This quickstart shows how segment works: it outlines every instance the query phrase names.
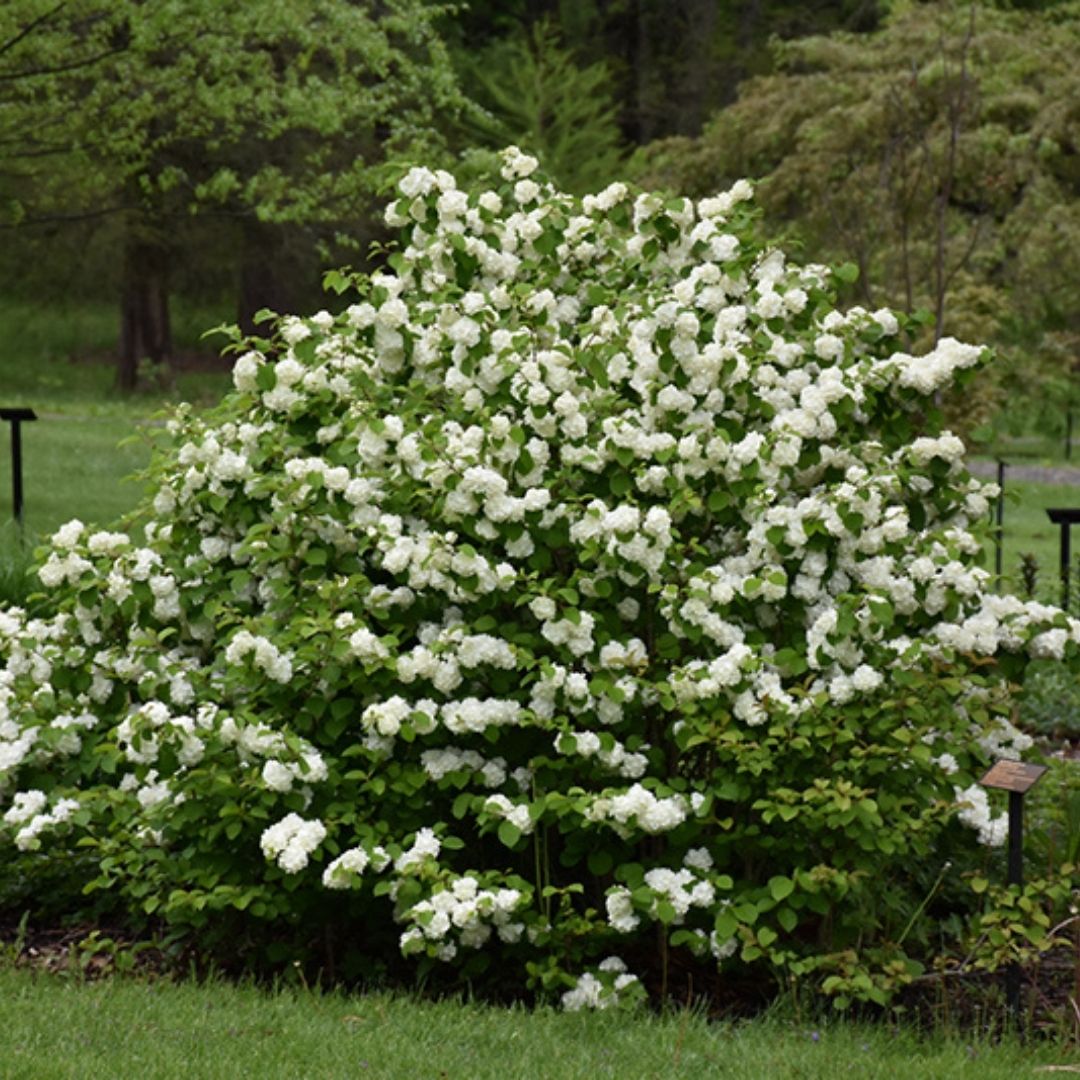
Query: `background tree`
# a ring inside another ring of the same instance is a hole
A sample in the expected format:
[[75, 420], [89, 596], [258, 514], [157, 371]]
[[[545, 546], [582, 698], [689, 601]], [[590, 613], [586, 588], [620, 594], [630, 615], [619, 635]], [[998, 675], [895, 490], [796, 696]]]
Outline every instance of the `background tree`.
[[17, 0], [5, 6], [0, 41], [12, 43], [0, 59], [11, 134], [3, 157], [23, 163], [9, 190], [9, 224], [115, 214], [121, 225], [121, 332], [118, 383], [130, 389], [141, 359], [164, 360], [172, 350], [169, 319], [170, 269], [189, 237], [188, 226], [196, 217], [218, 217], [232, 235], [243, 314], [280, 296], [283, 277], [277, 272], [288, 228], [306, 230], [309, 248], [348, 232], [355, 238], [388, 157], [417, 153], [436, 160], [442, 151], [440, 125], [463, 101], [435, 24], [443, 9], [420, 0], [390, 0], [376, 8], [350, 0], [204, 0], [148, 3], [77, 0], [46, 7], [37, 0]]
[[636, 145], [674, 134], [697, 135], [712, 112], [734, 100], [741, 79], [772, 70], [773, 61], [769, 43], [773, 35], [782, 39], [843, 29], [864, 33], [880, 24], [885, 5], [879, 0], [812, 0], [802, 3], [785, 0], [757, 0], [753, 3], [734, 4], [710, 0], [476, 0], [458, 15], [447, 31], [457, 53], [471, 53], [528, 31], [539, 22], [551, 21], [582, 64], [604, 62], [611, 71], [610, 91], [619, 105], [619, 122], [625, 140]]
[[[930, 333], [995, 341], [1013, 363], [996, 369], [1004, 382], [1018, 366], [1061, 365], [1062, 339], [1076, 332], [1076, 316], [1061, 287], [1080, 271], [1076, 253], [1080, 232], [1080, 172], [1073, 164], [1080, 142], [1077, 77], [1073, 58], [1080, 47], [1080, 5], [1064, 3], [1042, 14], [1009, 12], [977, 5], [897, 4], [885, 27], [874, 34], [813, 37], [777, 47], [778, 71], [744, 83], [737, 103], [716, 115], [700, 138], [664, 140], [645, 150], [638, 161], [645, 177], [696, 195], [717, 189], [739, 176], [760, 177], [759, 197], [773, 223], [788, 227], [818, 256], [853, 260], [861, 270], [856, 294], [861, 303], [931, 311]], [[985, 394], [984, 412], [996, 398]]]
[[618, 172], [622, 156], [611, 70], [604, 60], [579, 66], [552, 19], [545, 18], [498, 39], [464, 58], [462, 65], [467, 86], [481, 107], [466, 114], [465, 135], [494, 150], [517, 143], [538, 157], [549, 174], [565, 189], [580, 194], [605, 186]]

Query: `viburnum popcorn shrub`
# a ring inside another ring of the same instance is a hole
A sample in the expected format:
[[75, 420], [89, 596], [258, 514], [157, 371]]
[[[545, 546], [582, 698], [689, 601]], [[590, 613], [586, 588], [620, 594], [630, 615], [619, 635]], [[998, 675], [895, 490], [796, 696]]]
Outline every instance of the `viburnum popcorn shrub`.
[[177, 415], [141, 537], [65, 525], [41, 562], [38, 615], [11, 608], [0, 617], [0, 794], [5, 876], [25, 887], [57, 871], [202, 937], [225, 925], [236, 942], [321, 942], [325, 926], [374, 963], [388, 951], [561, 996], [567, 1008], [603, 1006], [662, 989], [676, 963], [820, 978], [835, 993], [881, 1000], [919, 967], [897, 944], [922, 894], [911, 892], [941, 853], [1001, 840], [1004, 828], [973, 781], [991, 753], [1017, 754], [1027, 742], [1008, 722], [1007, 682], [1034, 656], [1076, 657], [1080, 624], [1053, 608], [990, 593], [971, 528], [987, 514], [987, 490], [965, 472], [958, 438], [934, 433], [934, 392], [975, 369], [983, 352], [948, 338], [919, 358], [901, 351], [903, 323], [889, 311], [836, 310], [832, 272], [793, 264], [756, 240], [748, 183], [699, 202], [633, 193], [620, 183], [579, 201], [535, 178], [536, 161], [510, 149], [496, 189], [467, 195], [447, 173], [412, 169], [386, 215], [405, 235], [390, 271], [335, 284], [361, 293], [342, 313], [280, 319], [272, 341], [246, 345], [235, 365], [235, 392], [210, 416]]

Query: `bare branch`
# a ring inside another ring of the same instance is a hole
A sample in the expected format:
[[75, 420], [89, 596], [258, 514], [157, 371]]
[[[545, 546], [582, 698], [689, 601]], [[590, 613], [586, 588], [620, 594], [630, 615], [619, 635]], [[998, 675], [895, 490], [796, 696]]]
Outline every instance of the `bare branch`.
[[0, 82], [9, 82], [32, 77], [61, 74], [94, 65], [109, 57], [125, 51], [126, 46], [120, 46], [92, 56], [68, 63], [52, 67], [30, 68], [19, 71], [0, 73]]
[[7, 230], [13, 230], [60, 223], [72, 223], [105, 217], [137, 209], [130, 205], [119, 205], [69, 214], [58, 214], [26, 219], [11, 223], [0, 222], [0, 229]]
[[51, 10], [34, 19], [13, 37], [0, 45], [0, 56], [14, 48], [38, 27], [49, 20], [67, 5], [68, 0], [62, 0]]

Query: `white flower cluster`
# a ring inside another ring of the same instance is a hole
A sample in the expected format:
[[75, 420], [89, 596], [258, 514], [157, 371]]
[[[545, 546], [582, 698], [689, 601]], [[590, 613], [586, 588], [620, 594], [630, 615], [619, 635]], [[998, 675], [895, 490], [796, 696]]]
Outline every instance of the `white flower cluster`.
[[639, 783], [635, 783], [626, 791], [616, 795], [596, 798], [587, 811], [587, 820], [612, 822], [617, 832], [623, 835], [631, 835], [634, 826], [649, 834], [657, 834], [670, 831], [686, 821], [688, 810], [686, 799], [680, 795], [659, 797]]
[[292, 679], [293, 671], [291, 659], [287, 653], [282, 653], [267, 637], [252, 634], [246, 630], [239, 630], [231, 639], [225, 651], [225, 658], [228, 663], [235, 666], [241, 664], [247, 656], [251, 656], [256, 667], [263, 671], [267, 676], [279, 683], [288, 683]]
[[436, 781], [453, 773], [464, 772], [476, 775], [485, 788], [501, 788], [507, 781], [507, 763], [502, 757], [486, 759], [475, 750], [451, 747], [422, 751], [420, 762], [427, 776]]
[[620, 1005], [620, 995], [638, 983], [637, 976], [629, 973], [624, 961], [617, 957], [609, 957], [600, 963], [597, 974], [586, 972], [578, 978], [574, 987], [562, 995], [561, 1004], [564, 1011], [573, 1012], [587, 1010], [603, 1010]]
[[60, 824], [66, 823], [81, 805], [77, 799], [61, 798], [48, 810], [48, 796], [38, 789], [16, 793], [10, 807], [4, 815], [3, 820], [9, 826], [20, 826], [13, 837], [17, 848], [22, 851], [35, 850], [40, 847], [39, 835]]
[[1008, 814], [1002, 813], [996, 817], [992, 815], [986, 790], [978, 784], [974, 784], [965, 789], [955, 789], [957, 803], [960, 808], [958, 816], [963, 823], [978, 831], [980, 843], [993, 847], [1002, 846], [1008, 835]]
[[346, 889], [355, 887], [369, 865], [376, 873], [384, 870], [391, 862], [389, 854], [379, 845], [373, 845], [370, 850], [364, 847], [350, 848], [329, 863], [324, 871], [322, 879], [324, 886], [331, 889]]
[[417, 831], [412, 845], [398, 856], [394, 862], [394, 870], [401, 875], [423, 865], [429, 860], [437, 860], [441, 849], [441, 843], [432, 829], [425, 827]]
[[116, 729], [116, 737], [126, 759], [133, 764], [152, 764], [158, 760], [163, 740], [175, 746], [180, 764], [192, 767], [202, 760], [205, 750], [205, 735], [212, 727], [214, 712], [201, 709], [197, 716], [174, 715], [166, 704], [160, 701], [151, 701], [144, 704], [127, 716]]
[[[645, 872], [643, 882], [651, 890], [653, 899], [648, 914], [653, 919], [658, 918], [660, 902], [664, 902], [671, 907], [670, 922], [676, 925], [683, 924], [691, 908], [714, 909], [716, 901], [716, 889], [709, 876], [713, 868], [713, 858], [705, 848], [697, 848], [686, 852], [683, 868], [675, 870], [665, 867], [655, 867]], [[619, 933], [630, 934], [639, 928], [642, 919], [635, 909], [633, 894], [624, 886], [615, 886], [608, 890], [605, 903], [609, 925]]]
[[530, 815], [528, 803], [514, 803], [506, 796], [500, 793], [488, 797], [484, 804], [484, 810], [491, 815], [505, 819], [513, 825], [524, 835], [532, 833], [535, 824]]
[[265, 857], [276, 862], [288, 874], [298, 873], [307, 866], [311, 855], [327, 836], [325, 824], [317, 820], [305, 820], [295, 813], [291, 813], [263, 831], [259, 844]]
[[440, 960], [449, 961], [456, 957], [458, 947], [479, 949], [487, 942], [494, 932], [503, 943], [512, 944], [519, 941], [525, 929], [525, 924], [513, 918], [514, 914], [527, 898], [518, 890], [509, 888], [483, 889], [475, 876], [466, 875], [450, 879], [445, 888], [433, 893], [430, 898], [416, 903], [402, 914], [401, 921], [412, 924], [401, 935], [400, 944], [403, 954], [408, 955], [425, 950]]
[[[609, 735], [603, 736], [591, 731], [575, 731], [558, 735], [555, 740], [555, 749], [561, 753], [574, 753], [584, 758], [595, 757], [607, 768], [628, 779], [637, 779], [644, 775], [648, 765], [648, 760], [645, 754], [638, 752], [628, 752], [624, 746]], [[608, 743], [605, 747], [605, 737]]]

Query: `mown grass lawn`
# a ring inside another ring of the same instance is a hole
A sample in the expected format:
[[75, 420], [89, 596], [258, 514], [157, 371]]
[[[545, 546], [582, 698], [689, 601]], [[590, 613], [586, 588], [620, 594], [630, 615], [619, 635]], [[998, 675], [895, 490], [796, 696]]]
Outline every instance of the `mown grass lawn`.
[[284, 990], [272, 993], [246, 987], [109, 980], [86, 984], [10, 969], [1, 970], [0, 1074], [9, 1080], [154, 1078], [365, 1078], [475, 1080], [529, 1080], [729, 1077], [768, 1080], [772, 1078], [1009, 1078], [1055, 1074], [1047, 1066], [1080, 1068], [1080, 1053], [1063, 1044], [958, 1037], [921, 1037], [907, 1030], [840, 1022], [817, 1026], [774, 1018], [742, 1023], [711, 1022], [689, 1012], [661, 1018], [644, 1014], [564, 1014], [549, 1010], [498, 1009], [454, 1002], [431, 1003], [382, 994], [355, 997]]
[[[1035, 483], [1007, 479], [1004, 524], [1003, 570], [1012, 589], [1021, 589], [1020, 568], [1023, 553], [1033, 553], [1038, 560], [1039, 570], [1037, 594], [1040, 599], [1057, 603], [1060, 599], [1059, 528], [1051, 522], [1046, 513], [1047, 509], [1058, 507], [1080, 507], [1080, 486]], [[1080, 533], [1073, 536], [1074, 576], [1076, 571], [1076, 556], [1080, 556]], [[993, 557], [991, 553], [988, 568], [993, 569]]]
[[[63, 311], [39, 309], [15, 301], [0, 299], [0, 335], [8, 345], [0, 354], [0, 406], [34, 408], [40, 419], [22, 424], [24, 507], [24, 527], [21, 533], [14, 524], [9, 425], [0, 423], [0, 599], [17, 600], [25, 593], [25, 570], [34, 547], [73, 516], [105, 527], [113, 524], [141, 500], [142, 485], [130, 479], [148, 464], [150, 453], [149, 427], [167, 406], [186, 400], [205, 406], [219, 401], [231, 382], [225, 373], [178, 371], [169, 386], [154, 387], [124, 399], [114, 392], [114, 370], [106, 360], [115, 343], [115, 313], [98, 305], [74, 305]], [[199, 343], [199, 332], [213, 324], [211, 312], [180, 312], [179, 345], [212, 354], [222, 341]]]

